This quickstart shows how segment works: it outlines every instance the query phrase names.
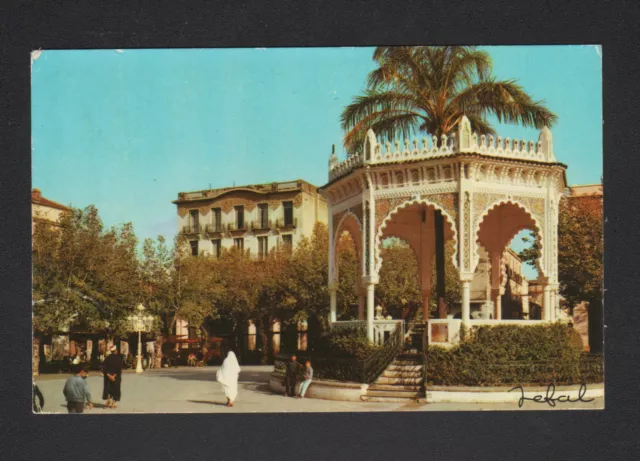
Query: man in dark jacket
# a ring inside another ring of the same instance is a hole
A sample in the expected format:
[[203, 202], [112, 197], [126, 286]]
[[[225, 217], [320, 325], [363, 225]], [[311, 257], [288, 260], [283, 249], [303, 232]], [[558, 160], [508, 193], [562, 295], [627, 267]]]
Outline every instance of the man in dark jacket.
[[296, 360], [296, 356], [292, 354], [291, 361], [286, 364], [285, 390], [285, 397], [288, 396], [294, 397], [296, 394], [296, 386], [298, 367], [298, 363]]

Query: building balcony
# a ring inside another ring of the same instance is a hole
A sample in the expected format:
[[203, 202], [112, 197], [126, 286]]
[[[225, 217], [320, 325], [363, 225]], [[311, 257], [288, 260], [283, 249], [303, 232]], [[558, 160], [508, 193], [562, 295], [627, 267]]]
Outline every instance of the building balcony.
[[273, 228], [273, 221], [271, 220], [258, 220], [256, 221], [252, 221], [250, 227], [252, 232], [267, 232], [271, 229]]
[[204, 233], [211, 235], [214, 234], [222, 234], [224, 230], [224, 226], [223, 225], [218, 223], [219, 224], [208, 224], [204, 226]]
[[245, 232], [249, 229], [246, 222], [239, 225], [237, 224], [239, 223], [231, 223], [227, 224], [227, 229], [226, 227], [227, 232], [240, 233]]
[[282, 229], [293, 229], [297, 228], [297, 218], [294, 217], [292, 220], [287, 220], [280, 218], [275, 220], [275, 224], [274, 228], [279, 230]]
[[195, 225], [186, 225], [188, 226], [183, 226], [181, 233], [181, 234], [186, 235], [196, 235], [198, 234], [200, 230], [199, 226]]

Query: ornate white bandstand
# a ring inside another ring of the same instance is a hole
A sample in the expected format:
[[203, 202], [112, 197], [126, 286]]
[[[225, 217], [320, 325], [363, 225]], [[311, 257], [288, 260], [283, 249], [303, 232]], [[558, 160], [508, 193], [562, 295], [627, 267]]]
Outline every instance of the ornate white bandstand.
[[[358, 258], [359, 324], [366, 323], [369, 340], [373, 341], [376, 329], [394, 321], [374, 320], [374, 295], [382, 264], [381, 249], [383, 238], [400, 237], [411, 246], [417, 256], [424, 313], [428, 313], [428, 299], [431, 288], [433, 260], [436, 251], [434, 221], [444, 222], [444, 242], [454, 242], [453, 262], [458, 271], [461, 284], [461, 319], [453, 319], [441, 314], [439, 319], [429, 319], [429, 340], [433, 341], [444, 334], [446, 343], [455, 343], [460, 325], [493, 324], [501, 322], [522, 322], [530, 324], [536, 320], [501, 320], [500, 298], [505, 284], [502, 257], [513, 237], [523, 229], [535, 230], [540, 235], [541, 253], [537, 266], [544, 292], [542, 321], [555, 321], [558, 312], [557, 230], [559, 201], [567, 187], [565, 165], [555, 160], [551, 131], [544, 126], [537, 142], [481, 135], [473, 132], [466, 116], [460, 122], [456, 133], [438, 139], [434, 136], [418, 140], [380, 144], [373, 131], [369, 130], [361, 152], [340, 161], [333, 152], [329, 161], [329, 182], [320, 189], [329, 206], [329, 278], [331, 323], [336, 326], [336, 298], [339, 276], [336, 264], [337, 241], [344, 231], [351, 233]], [[494, 312], [491, 319], [472, 319], [470, 315], [470, 285], [477, 267], [481, 248], [485, 249], [491, 264], [491, 289]]]

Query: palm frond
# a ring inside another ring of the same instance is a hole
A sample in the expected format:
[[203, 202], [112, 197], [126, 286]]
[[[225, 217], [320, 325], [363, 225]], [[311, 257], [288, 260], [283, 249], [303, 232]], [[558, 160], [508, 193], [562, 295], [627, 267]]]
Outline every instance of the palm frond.
[[466, 114], [483, 115], [491, 114], [495, 115], [500, 123], [520, 124], [526, 127], [534, 127], [539, 129], [546, 125], [550, 127], [557, 121], [557, 116], [544, 106], [544, 101], [534, 101], [514, 80], [504, 81], [487, 80], [471, 86], [461, 92], [451, 101], [451, 105], [457, 108]]
[[341, 116], [341, 125], [344, 130], [350, 130], [363, 120], [375, 113], [383, 111], [394, 111], [401, 110], [407, 112], [414, 112], [417, 117], [419, 109], [415, 96], [392, 91], [387, 91], [381, 92], [377, 91], [367, 90], [364, 95], [354, 97], [354, 102], [346, 107]]
[[344, 141], [345, 148], [349, 154], [359, 152], [363, 144], [367, 131], [371, 128], [378, 135], [389, 140], [398, 135], [408, 138], [419, 130], [420, 122], [423, 121], [412, 112], [386, 110], [373, 113], [364, 118], [345, 134]]

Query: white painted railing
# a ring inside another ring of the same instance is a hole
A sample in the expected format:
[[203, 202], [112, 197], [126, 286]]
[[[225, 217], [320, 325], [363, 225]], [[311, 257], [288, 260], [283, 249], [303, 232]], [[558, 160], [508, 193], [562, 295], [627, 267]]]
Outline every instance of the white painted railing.
[[499, 320], [493, 319], [472, 319], [468, 322], [470, 326], [478, 326], [485, 325], [489, 326], [502, 325], [517, 325], [528, 326], [542, 324], [548, 322], [544, 320], [540, 320], [504, 319]]
[[[404, 320], [393, 319], [391, 320], [374, 320], [373, 325], [374, 343], [378, 345], [383, 345], [385, 341], [385, 334], [387, 331], [390, 335], [394, 330], [397, 324], [401, 322], [400, 328], [404, 328]], [[360, 327], [366, 328], [367, 324], [366, 320], [352, 320], [350, 321], [337, 321], [332, 323], [332, 327], [337, 329], [344, 328], [353, 328]]]

